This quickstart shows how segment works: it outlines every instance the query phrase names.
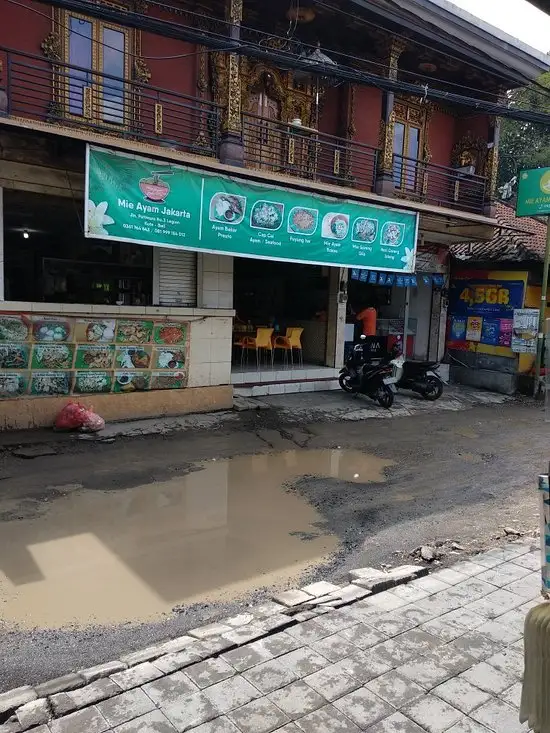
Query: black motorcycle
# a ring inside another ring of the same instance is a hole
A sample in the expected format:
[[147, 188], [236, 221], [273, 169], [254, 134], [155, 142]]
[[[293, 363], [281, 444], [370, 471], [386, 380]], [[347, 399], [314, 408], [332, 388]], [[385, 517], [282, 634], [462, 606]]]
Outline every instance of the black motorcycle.
[[381, 359], [377, 363], [373, 363], [364, 355], [364, 344], [357, 344], [346, 361], [344, 368], [340, 370], [339, 381], [340, 387], [346, 392], [352, 394], [364, 394], [376, 401], [384, 408], [390, 408], [394, 400], [394, 394], [397, 390], [395, 384], [396, 380], [392, 375], [393, 368], [387, 359]]
[[402, 354], [392, 359], [390, 363], [393, 368], [393, 374], [396, 379], [396, 385], [398, 389], [409, 389], [423, 396], [426, 400], [433, 401], [437, 400], [443, 393], [443, 380], [437, 372], [440, 364], [436, 361], [407, 361]]

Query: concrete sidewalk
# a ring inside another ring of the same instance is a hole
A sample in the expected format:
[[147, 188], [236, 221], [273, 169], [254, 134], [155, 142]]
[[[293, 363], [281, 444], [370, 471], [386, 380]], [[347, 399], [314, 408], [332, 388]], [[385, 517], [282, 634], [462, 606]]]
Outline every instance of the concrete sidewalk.
[[[286, 628], [260, 637], [252, 611], [231, 621], [240, 629], [234, 632], [224, 624], [169, 643], [153, 652], [146, 650], [88, 672], [90, 685], [55, 694], [33, 701], [20, 707], [15, 718], [0, 727], [0, 733], [15, 733], [42, 722], [54, 710], [58, 718], [33, 729], [37, 733], [171, 733], [191, 730], [195, 733], [337, 733], [520, 733], [528, 730], [517, 721], [523, 669], [522, 637], [525, 614], [540, 600], [540, 552], [535, 546], [517, 542], [476, 556], [447, 569], [382, 592], [356, 600], [336, 608], [317, 605], [312, 611], [298, 614]], [[267, 604], [263, 612], [282, 615], [275, 604]], [[307, 601], [307, 593], [296, 591], [296, 603]], [[351, 577], [361, 584], [361, 573], [354, 570]]]

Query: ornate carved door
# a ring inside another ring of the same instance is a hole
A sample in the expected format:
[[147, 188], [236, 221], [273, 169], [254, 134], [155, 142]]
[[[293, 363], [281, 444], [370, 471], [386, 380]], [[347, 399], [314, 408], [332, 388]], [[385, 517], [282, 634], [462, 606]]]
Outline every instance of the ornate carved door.
[[253, 91], [250, 95], [244, 121], [244, 136], [245, 160], [247, 165], [265, 170], [278, 171], [282, 170], [284, 166], [283, 155], [283, 128], [281, 124], [281, 111], [279, 102], [268, 94], [263, 85], [259, 90]]

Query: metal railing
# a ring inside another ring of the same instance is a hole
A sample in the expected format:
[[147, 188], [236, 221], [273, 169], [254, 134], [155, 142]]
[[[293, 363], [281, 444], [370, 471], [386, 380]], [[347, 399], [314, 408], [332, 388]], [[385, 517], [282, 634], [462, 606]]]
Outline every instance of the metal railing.
[[0, 56], [4, 69], [0, 87], [6, 94], [5, 110], [0, 109], [0, 114], [49, 122], [71, 127], [77, 127], [200, 154], [216, 156], [218, 152], [221, 108], [214, 103], [139, 82], [93, 71], [85, 68], [56, 61], [50, 61], [39, 56], [24, 54], [0, 47]]
[[486, 187], [486, 181], [484, 177], [459, 170], [435, 164], [427, 163], [399, 155], [393, 155], [393, 179], [396, 190], [404, 197], [417, 198], [427, 203], [481, 213], [484, 207]]
[[378, 152], [377, 148], [317, 131], [306, 127], [280, 122], [250, 114], [245, 112], [242, 116], [243, 126], [244, 160], [246, 166], [274, 172], [278, 172], [306, 179], [371, 191], [374, 187]]

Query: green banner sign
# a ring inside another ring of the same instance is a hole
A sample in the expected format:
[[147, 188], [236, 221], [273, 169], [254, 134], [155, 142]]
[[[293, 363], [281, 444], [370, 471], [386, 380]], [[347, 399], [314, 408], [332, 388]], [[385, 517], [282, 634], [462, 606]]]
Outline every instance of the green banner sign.
[[202, 172], [173, 164], [89, 146], [87, 153], [86, 181], [85, 236], [89, 237], [266, 259], [399, 272], [414, 272], [418, 217], [413, 213], [313, 195], [249, 182], [242, 179]]
[[518, 189], [517, 196], [516, 215], [520, 217], [525, 216], [550, 215], [550, 167], [525, 170], [521, 170], [518, 175]]

